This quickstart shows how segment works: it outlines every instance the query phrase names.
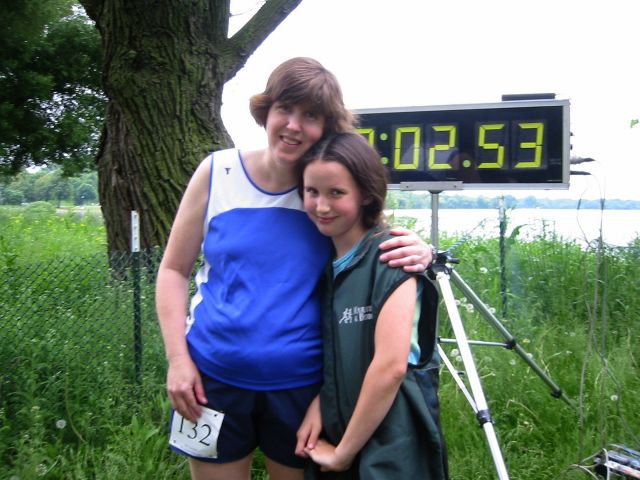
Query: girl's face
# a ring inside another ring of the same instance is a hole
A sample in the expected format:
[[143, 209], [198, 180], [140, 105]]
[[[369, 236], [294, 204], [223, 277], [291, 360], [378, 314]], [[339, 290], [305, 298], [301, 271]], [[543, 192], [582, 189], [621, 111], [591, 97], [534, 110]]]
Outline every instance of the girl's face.
[[332, 238], [338, 257], [343, 255], [360, 240], [367, 230], [362, 223], [362, 207], [366, 202], [348, 169], [336, 161], [315, 160], [306, 167], [303, 173], [304, 195], [304, 207], [310, 219], [314, 222], [321, 233]]
[[321, 138], [324, 132], [325, 120], [323, 116], [306, 106], [281, 102], [275, 102], [270, 108], [267, 116], [266, 129], [270, 151], [275, 159], [280, 162], [285, 162], [293, 166], [309, 148]]

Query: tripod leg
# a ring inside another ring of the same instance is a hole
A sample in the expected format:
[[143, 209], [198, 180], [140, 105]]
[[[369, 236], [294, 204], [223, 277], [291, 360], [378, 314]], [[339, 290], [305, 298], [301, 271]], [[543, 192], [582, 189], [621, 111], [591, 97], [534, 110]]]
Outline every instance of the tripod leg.
[[574, 404], [543, 370], [538, 366], [522, 347], [518, 344], [516, 340], [468, 285], [464, 281], [456, 271], [451, 270], [451, 278], [456, 286], [470, 301], [505, 339], [509, 348], [515, 350], [519, 355], [547, 385], [551, 390], [552, 396], [563, 399], [570, 407], [576, 408]]
[[482, 389], [480, 380], [461, 319], [449, 281], [449, 275], [445, 272], [439, 272], [435, 277], [445, 304], [463, 362], [471, 390], [477, 409], [476, 416], [485, 433], [497, 473], [500, 480], [509, 478], [496, 436], [488, 406]]
[[462, 392], [472, 408], [477, 415], [478, 409], [472, 396], [468, 390], [461, 377], [458, 371], [451, 362], [446, 354], [439, 344], [437, 346], [439, 354], [443, 362], [451, 374], [454, 380]]

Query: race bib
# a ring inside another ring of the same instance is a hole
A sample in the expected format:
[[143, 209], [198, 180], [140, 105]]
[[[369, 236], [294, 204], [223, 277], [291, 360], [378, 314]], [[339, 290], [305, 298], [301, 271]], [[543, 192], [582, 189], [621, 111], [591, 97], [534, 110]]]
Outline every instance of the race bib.
[[206, 458], [217, 458], [217, 443], [221, 427], [225, 414], [202, 406], [202, 414], [195, 424], [186, 419], [176, 411], [174, 411], [171, 426], [171, 430], [169, 442], [174, 447], [190, 455]]

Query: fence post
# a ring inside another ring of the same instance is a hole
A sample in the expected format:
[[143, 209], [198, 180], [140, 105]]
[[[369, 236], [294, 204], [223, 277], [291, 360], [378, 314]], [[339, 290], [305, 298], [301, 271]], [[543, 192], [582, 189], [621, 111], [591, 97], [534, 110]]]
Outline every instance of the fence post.
[[499, 199], [499, 227], [500, 273], [500, 288], [502, 304], [502, 317], [503, 319], [507, 317], [507, 298], [508, 300], [507, 289], [506, 262], [506, 251], [505, 238], [506, 234], [507, 220], [504, 197], [502, 195]]
[[141, 316], [141, 298], [140, 275], [140, 254], [139, 227], [139, 217], [137, 211], [133, 210], [131, 213], [131, 247], [132, 263], [133, 285], [133, 312], [134, 316], [133, 320], [134, 346], [135, 382], [139, 385], [141, 381], [142, 347]]

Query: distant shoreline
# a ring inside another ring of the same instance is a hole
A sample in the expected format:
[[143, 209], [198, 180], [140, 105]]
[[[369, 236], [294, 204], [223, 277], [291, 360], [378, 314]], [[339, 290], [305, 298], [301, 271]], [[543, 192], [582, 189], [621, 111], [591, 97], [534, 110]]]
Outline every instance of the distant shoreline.
[[[634, 206], [614, 207], [605, 204], [604, 208], [598, 206], [584, 205], [580, 205], [580, 210], [602, 210], [600, 209], [609, 210], [640, 210], [640, 202], [635, 202], [638, 204]], [[579, 207], [577, 204], [573, 206], [554, 206], [548, 205], [531, 207], [519, 205], [513, 206], [513, 208], [524, 209], [565, 210], [575, 210]], [[485, 207], [475, 206], [448, 206], [440, 204], [439, 209], [477, 209], [498, 208], [498, 205]], [[512, 208], [511, 206], [506, 208]]]
[[[511, 195], [506, 195], [497, 197], [457, 195], [451, 196], [443, 195], [438, 198], [438, 207], [442, 209], [478, 209], [497, 208], [502, 205], [506, 208], [525, 209], [540, 209], [601, 210], [640, 210], [640, 200], [602, 199], [594, 199], [588, 200], [539, 198], [531, 196], [521, 198], [517, 198]], [[388, 195], [387, 204], [387, 209], [427, 209], [431, 207], [431, 195], [427, 195], [410, 191], [390, 190]]]

